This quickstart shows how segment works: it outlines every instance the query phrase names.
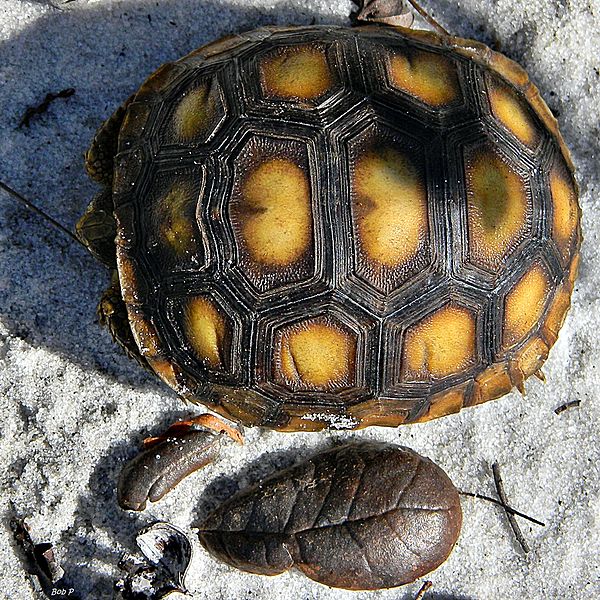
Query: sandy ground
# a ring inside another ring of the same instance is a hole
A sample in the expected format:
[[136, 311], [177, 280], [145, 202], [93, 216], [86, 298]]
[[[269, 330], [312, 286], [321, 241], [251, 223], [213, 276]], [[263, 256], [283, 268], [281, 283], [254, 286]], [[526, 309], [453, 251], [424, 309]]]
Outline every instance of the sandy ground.
[[[597, 340], [600, 323], [599, 199], [600, 1], [434, 0], [425, 3], [451, 32], [499, 46], [527, 69], [557, 116], [577, 168], [584, 219], [581, 273], [568, 319], [545, 367], [547, 383], [528, 381], [526, 398], [514, 392], [501, 400], [427, 424], [392, 429], [372, 428], [361, 433], [283, 434], [248, 429], [246, 446], [231, 449], [217, 463], [189, 478], [163, 500], [140, 514], [125, 514], [116, 507], [115, 480], [124, 460], [134, 455], [141, 440], [189, 411], [174, 395], [121, 354], [95, 319], [95, 304], [109, 277], [81, 248], [0, 193], [0, 481], [2, 513], [0, 543], [0, 597], [23, 600], [35, 597], [8, 533], [8, 499], [27, 518], [36, 541], [50, 541], [80, 597], [110, 599], [120, 554], [133, 548], [136, 529], [156, 519], [168, 519], [193, 535], [195, 554], [187, 582], [195, 598], [412, 599], [422, 582], [389, 592], [353, 593], [325, 588], [293, 572], [272, 579], [238, 572], [210, 558], [196, 542], [190, 527], [233, 490], [328, 443], [330, 438], [347, 436], [392, 441], [413, 447], [442, 466], [460, 489], [493, 495], [490, 462], [500, 463], [510, 503], [545, 522], [545, 528], [520, 521], [532, 551], [523, 555], [497, 506], [465, 498], [463, 534], [449, 560], [429, 577], [434, 585], [427, 598], [500, 599], [567, 599], [600, 597], [600, 465]], [[0, 0], [0, 177], [70, 227], [96, 190], [82, 169], [82, 156], [100, 122], [159, 65], [223, 34], [273, 23], [345, 23], [350, 1], [205, 0], [32, 2]], [[75, 96], [56, 102], [28, 128], [16, 128], [26, 107], [40, 102], [47, 92], [75, 87]], [[556, 416], [553, 409], [570, 400], [580, 400], [580, 406]]]

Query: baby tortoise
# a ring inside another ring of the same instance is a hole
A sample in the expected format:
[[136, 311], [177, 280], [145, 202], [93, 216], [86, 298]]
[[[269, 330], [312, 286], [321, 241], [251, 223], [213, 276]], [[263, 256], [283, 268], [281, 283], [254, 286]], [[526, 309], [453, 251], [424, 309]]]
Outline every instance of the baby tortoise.
[[578, 196], [571, 159], [552, 114], [521, 67], [479, 42], [394, 25], [393, 10], [398, 1], [374, 0], [359, 13], [356, 26], [269, 27], [223, 38], [161, 67], [100, 128], [86, 156], [87, 172], [104, 187], [78, 224], [79, 235], [94, 254], [114, 269], [113, 283], [101, 301], [100, 314], [126, 352], [150, 367], [182, 397], [242, 423], [284, 430], [318, 430], [328, 426], [355, 428], [425, 421], [502, 396], [540, 370], [564, 320], [576, 276], [581, 235]]

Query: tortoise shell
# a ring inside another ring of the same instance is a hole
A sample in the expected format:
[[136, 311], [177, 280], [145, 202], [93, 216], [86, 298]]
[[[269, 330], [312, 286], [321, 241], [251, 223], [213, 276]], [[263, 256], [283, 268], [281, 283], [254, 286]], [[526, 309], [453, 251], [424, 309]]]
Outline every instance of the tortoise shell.
[[184, 397], [241, 422], [286, 430], [317, 430], [327, 426], [349, 428], [429, 420], [503, 395], [540, 370], [563, 322], [576, 276], [580, 238], [580, 212], [572, 164], [554, 119], [525, 72], [512, 61], [477, 42], [402, 28], [365, 26], [354, 28], [312, 26], [262, 29], [219, 40], [159, 69], [146, 81], [129, 104], [119, 133], [113, 189], [119, 279], [132, 330], [141, 353], [159, 376]]

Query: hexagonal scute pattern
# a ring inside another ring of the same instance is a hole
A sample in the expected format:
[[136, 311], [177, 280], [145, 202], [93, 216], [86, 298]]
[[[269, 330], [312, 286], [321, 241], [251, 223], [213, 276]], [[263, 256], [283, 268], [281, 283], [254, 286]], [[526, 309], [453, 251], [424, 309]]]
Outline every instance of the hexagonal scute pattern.
[[492, 114], [501, 125], [521, 142], [531, 149], [535, 149], [542, 139], [542, 135], [533, 112], [523, 99], [518, 96], [513, 89], [499, 78], [494, 76], [487, 76], [488, 94]]
[[226, 105], [223, 93], [216, 77], [209, 77], [194, 81], [187, 87], [179, 90], [163, 126], [164, 135], [163, 139], [165, 144], [184, 145], [195, 145], [207, 142], [216, 131], [225, 118], [226, 112]]
[[401, 376], [403, 381], [432, 381], [452, 376], [464, 371], [475, 365], [478, 360], [476, 346], [476, 317], [471, 310], [456, 303], [449, 303], [409, 327], [405, 333], [402, 354]]
[[207, 295], [193, 296], [186, 300], [183, 307], [181, 324], [186, 341], [192, 349], [197, 360], [208, 369], [220, 371], [225, 371], [231, 368], [231, 354], [232, 324], [226, 313], [214, 298]]
[[552, 288], [552, 283], [546, 269], [539, 263], [532, 266], [515, 284], [505, 297], [502, 337], [502, 350], [508, 350], [522, 341], [538, 323], [544, 311], [547, 299]]
[[196, 219], [196, 212], [200, 203], [204, 180], [203, 169], [181, 169], [177, 168], [157, 172], [151, 183], [151, 191], [147, 199], [148, 209], [144, 211], [147, 239], [147, 251], [150, 257], [167, 272], [174, 268], [200, 270], [206, 263], [206, 253], [204, 249], [202, 232]]
[[552, 165], [550, 172], [550, 190], [552, 201], [552, 236], [559, 252], [561, 263], [566, 267], [572, 260], [577, 251], [577, 245], [579, 237], [580, 210], [577, 200], [577, 189], [572, 175], [568, 170], [562, 159], [557, 156]]
[[355, 243], [356, 273], [374, 287], [384, 292], [389, 292], [397, 288], [411, 276], [428, 264], [430, 259], [427, 184], [422, 152], [419, 147], [380, 127], [373, 126], [347, 142], [349, 149], [351, 213]]
[[568, 155], [551, 115], [521, 70], [489, 49], [430, 33], [381, 27], [265, 28], [211, 44], [150, 76], [129, 106], [120, 135], [114, 188], [119, 274], [133, 332], [149, 365], [182, 396], [245, 423], [290, 430], [391, 425], [434, 418], [500, 396], [540, 369], [564, 319], [576, 274], [581, 231], [577, 192]]
[[355, 333], [330, 317], [321, 317], [304, 320], [281, 328], [277, 331], [275, 339], [272, 372], [274, 381], [283, 385], [291, 391], [333, 391], [340, 388], [351, 387], [356, 384], [356, 358], [357, 342]]
[[229, 218], [233, 228], [240, 268], [256, 288], [262, 291], [298, 282], [311, 276], [314, 269], [313, 189], [306, 145], [297, 140], [288, 140], [265, 136], [253, 136], [243, 147], [234, 161], [234, 184], [228, 204]]
[[387, 74], [392, 87], [409, 95], [421, 102], [432, 107], [440, 107], [459, 102], [462, 98], [462, 94], [458, 74], [458, 66], [455, 60], [448, 56], [437, 52], [428, 51], [408, 45], [403, 47], [387, 51], [385, 55]]
[[266, 98], [314, 104], [332, 89], [337, 81], [337, 77], [334, 71], [329, 66], [327, 54], [327, 45], [319, 43], [310, 44], [296, 44], [288, 46], [280, 46], [259, 57], [259, 68], [262, 91]]
[[466, 193], [467, 201], [469, 261], [482, 268], [497, 272], [501, 270], [509, 254], [524, 240], [531, 229], [532, 207], [532, 200], [529, 181], [522, 176], [508, 160], [487, 144], [465, 150], [464, 158], [466, 177]]

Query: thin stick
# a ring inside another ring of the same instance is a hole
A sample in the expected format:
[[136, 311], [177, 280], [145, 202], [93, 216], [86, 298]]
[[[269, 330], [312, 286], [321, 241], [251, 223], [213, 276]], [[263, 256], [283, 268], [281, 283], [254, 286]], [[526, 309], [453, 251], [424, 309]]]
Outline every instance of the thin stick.
[[422, 586], [419, 590], [414, 600], [422, 600], [425, 595], [425, 594], [432, 586], [433, 585], [431, 581], [428, 580], [424, 582]]
[[490, 497], [481, 494], [459, 491], [459, 494], [462, 495], [479, 499], [487, 501], [498, 505], [503, 507], [507, 511], [514, 515], [519, 516], [533, 523], [542, 526], [546, 524], [530, 516], [515, 509], [510, 506], [504, 504], [500, 501]]
[[560, 414], [571, 408], [580, 406], [581, 401], [579, 400], [575, 400], [566, 403], [558, 407], [554, 410], [555, 414], [559, 415]]
[[407, 0], [411, 5], [426, 22], [433, 27], [439, 32], [445, 35], [450, 35], [448, 31], [444, 28], [432, 17], [414, 0]]
[[507, 516], [508, 520], [517, 540], [525, 553], [529, 553], [530, 549], [519, 527], [514, 515], [508, 510], [508, 505], [507, 500], [499, 470], [499, 467], [497, 463], [492, 463], [492, 471], [497, 493]]
[[67, 235], [73, 240], [85, 248], [85, 246], [78, 238], [75, 234], [42, 210], [28, 200], [16, 191], [0, 180], [0, 188], [24, 205], [30, 210], [43, 218]]

